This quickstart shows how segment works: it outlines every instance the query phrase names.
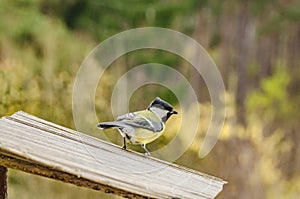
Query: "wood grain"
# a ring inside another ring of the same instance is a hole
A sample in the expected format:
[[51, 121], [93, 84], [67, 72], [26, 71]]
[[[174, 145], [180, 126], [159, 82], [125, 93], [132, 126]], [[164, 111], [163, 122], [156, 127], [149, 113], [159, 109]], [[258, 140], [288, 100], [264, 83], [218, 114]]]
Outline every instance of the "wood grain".
[[103, 141], [87, 135], [55, 124], [41, 119], [20, 111], [9, 117], [4, 117], [0, 119], [0, 165], [10, 168], [16, 169], [31, 173], [98, 190], [128, 198], [213, 198], [222, 190], [223, 186], [226, 182], [218, 178], [214, 177], [151, 157], [147, 157], [136, 152], [123, 150], [118, 146]]

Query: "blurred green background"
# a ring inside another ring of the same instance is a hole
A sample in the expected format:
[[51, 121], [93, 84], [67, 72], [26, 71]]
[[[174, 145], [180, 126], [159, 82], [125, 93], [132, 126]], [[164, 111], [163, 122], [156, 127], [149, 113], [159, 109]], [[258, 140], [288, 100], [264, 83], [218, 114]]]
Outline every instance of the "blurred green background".
[[[227, 108], [227, 118], [221, 137], [212, 152], [203, 159], [198, 159], [198, 151], [210, 120], [211, 111], [209, 96], [204, 82], [185, 61], [170, 53], [159, 51], [147, 50], [129, 55], [114, 62], [104, 77], [104, 88], [96, 99], [96, 107], [99, 120], [113, 119], [108, 105], [112, 89], [118, 77], [128, 69], [142, 63], [156, 62], [172, 66], [186, 76], [196, 90], [199, 100], [201, 118], [198, 136], [188, 151], [175, 162], [177, 163], [222, 178], [229, 182], [217, 198], [265, 198], [269, 199], [278, 198], [288, 199], [300, 197], [300, 135], [299, 131], [300, 105], [300, 3], [296, 0], [262, 0], [244, 1], [230, 0], [226, 1], [210, 0], [163, 1], [153, 0], [145, 1], [129, 0], [125, 1], [111, 0], [96, 1], [92, 0], [16, 0], [10, 1], [0, 0], [0, 116], [9, 115], [21, 109], [37, 116], [74, 129], [72, 114], [72, 89], [77, 70], [84, 59], [95, 46], [105, 39], [119, 32], [133, 28], [151, 26], [170, 28], [184, 33], [196, 39], [210, 54], [219, 68], [226, 86]], [[113, 198], [113, 196], [16, 171], [9, 170], [9, 198]], [[145, 86], [134, 93], [130, 110], [144, 109], [156, 94], [176, 105], [177, 100], [169, 90], [155, 86]], [[154, 149], [168, 142], [176, 132], [178, 120], [174, 117], [168, 121], [167, 133], [158, 140], [149, 145], [149, 149]], [[114, 142], [120, 143], [117, 132], [109, 135]]]

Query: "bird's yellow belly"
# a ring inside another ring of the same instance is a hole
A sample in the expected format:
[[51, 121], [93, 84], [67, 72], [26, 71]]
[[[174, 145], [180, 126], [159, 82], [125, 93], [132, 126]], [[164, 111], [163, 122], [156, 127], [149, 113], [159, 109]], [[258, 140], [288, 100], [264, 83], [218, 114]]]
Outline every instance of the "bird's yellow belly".
[[131, 136], [130, 139], [129, 139], [132, 144], [146, 144], [151, 142], [158, 138], [162, 133], [162, 131], [160, 132], [154, 132], [144, 129], [136, 129], [134, 133], [135, 134]]

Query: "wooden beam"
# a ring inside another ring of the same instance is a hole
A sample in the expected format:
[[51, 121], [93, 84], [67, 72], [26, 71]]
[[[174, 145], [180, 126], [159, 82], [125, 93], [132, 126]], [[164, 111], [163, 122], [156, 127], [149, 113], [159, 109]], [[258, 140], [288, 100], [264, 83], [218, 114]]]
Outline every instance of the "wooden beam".
[[218, 178], [176, 165], [151, 157], [147, 157], [142, 154], [131, 151], [123, 150], [118, 146], [103, 141], [79, 132], [52, 123], [33, 116], [23, 112], [18, 112], [9, 117], [4, 117], [0, 119], [0, 165], [10, 168], [59, 180], [65, 182], [94, 189], [128, 198], [213, 198], [222, 190], [223, 186], [226, 182]]
[[7, 199], [7, 168], [2, 166], [0, 166], [0, 199]]
[[[64, 172], [53, 169], [53, 168], [42, 165], [36, 164], [36, 163], [5, 155], [0, 155], [0, 169], [0, 176], [1, 174], [1, 168], [6, 168], [6, 167], [13, 169], [19, 170], [24, 172], [38, 175], [54, 179], [59, 180], [63, 182], [70, 183], [78, 186], [95, 189], [96, 190], [102, 191], [106, 193], [110, 193], [127, 198], [135, 198], [139, 199], [141, 198], [145, 198], [145, 197], [127, 192], [119, 189], [89, 180], [82, 178], [79, 176], [74, 175]], [[7, 186], [3, 186], [5, 189], [2, 189], [6, 191], [6, 187]], [[0, 199], [4, 198], [3, 197], [2, 198], [0, 194]], [[5, 193], [7, 192], [2, 192]]]

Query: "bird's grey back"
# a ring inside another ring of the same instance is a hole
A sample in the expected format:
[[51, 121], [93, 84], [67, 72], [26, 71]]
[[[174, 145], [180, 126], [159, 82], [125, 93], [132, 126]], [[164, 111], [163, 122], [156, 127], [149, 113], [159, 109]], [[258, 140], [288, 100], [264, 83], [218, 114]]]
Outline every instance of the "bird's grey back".
[[[163, 124], [158, 120], [159, 121], [154, 121], [154, 119], [150, 117], [144, 117], [137, 113], [138, 112], [132, 112], [134, 113], [129, 113], [122, 115], [117, 118], [116, 123], [120, 125], [123, 124], [127, 125], [131, 127], [138, 128], [146, 129], [155, 132], [159, 132], [162, 130], [163, 126]], [[153, 116], [157, 117], [154, 115], [153, 115]]]

